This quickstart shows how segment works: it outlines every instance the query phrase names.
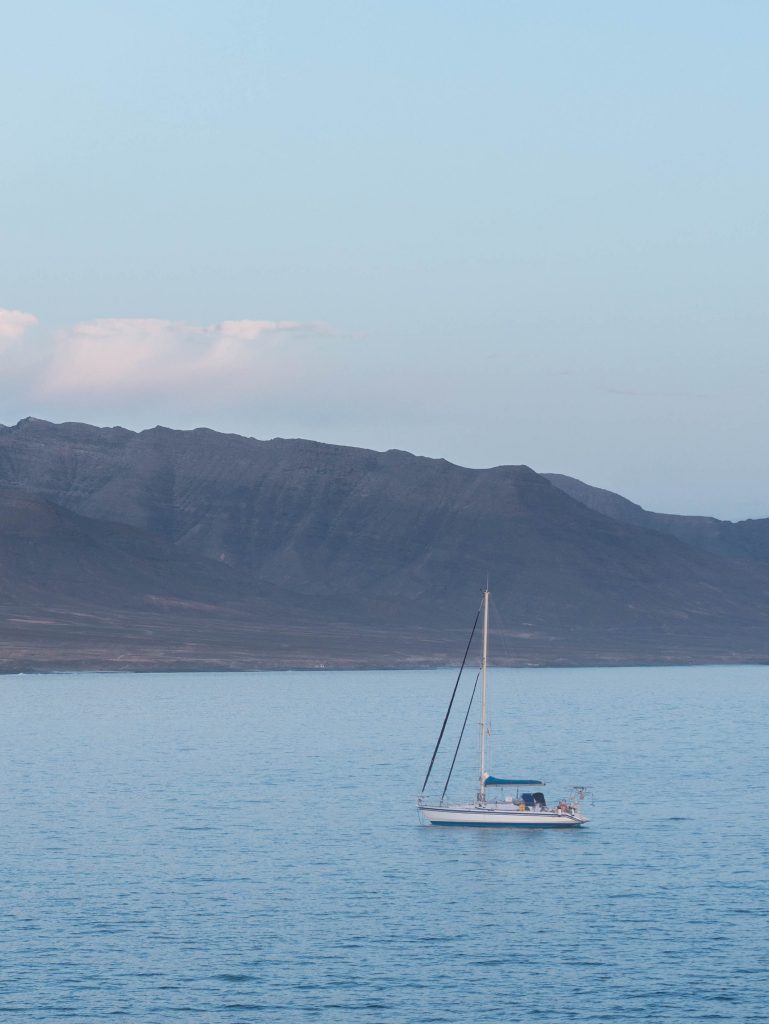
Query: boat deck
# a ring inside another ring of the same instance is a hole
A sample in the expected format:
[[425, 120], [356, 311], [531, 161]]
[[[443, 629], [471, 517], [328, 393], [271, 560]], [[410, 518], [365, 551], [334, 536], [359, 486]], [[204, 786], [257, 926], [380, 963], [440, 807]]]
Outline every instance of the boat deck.
[[456, 825], [510, 827], [571, 827], [583, 825], [588, 819], [583, 816], [574, 808], [549, 808], [543, 807], [520, 809], [520, 806], [509, 802], [487, 802], [483, 803], [451, 804], [433, 804], [423, 803], [419, 805], [419, 812], [423, 819], [430, 824], [439, 825]]

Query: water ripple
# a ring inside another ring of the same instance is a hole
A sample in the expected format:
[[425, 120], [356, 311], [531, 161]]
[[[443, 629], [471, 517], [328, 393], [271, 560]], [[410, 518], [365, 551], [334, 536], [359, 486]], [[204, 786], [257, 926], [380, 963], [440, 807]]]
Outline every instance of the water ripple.
[[[432, 1024], [521, 1022], [543, 1024], [763, 1022], [769, 977], [769, 833], [754, 780], [765, 780], [763, 726], [769, 710], [768, 668], [533, 670], [494, 674], [494, 759], [503, 770], [542, 770], [559, 785], [589, 781], [599, 793], [590, 828], [578, 833], [517, 835], [419, 828], [412, 803], [454, 676], [447, 672], [15, 677], [0, 680], [0, 877], [3, 923], [0, 933], [0, 1014], [35, 1023], [101, 1024], [111, 1017], [154, 1022]], [[458, 796], [472, 791], [473, 751], [469, 749], [455, 769]]]

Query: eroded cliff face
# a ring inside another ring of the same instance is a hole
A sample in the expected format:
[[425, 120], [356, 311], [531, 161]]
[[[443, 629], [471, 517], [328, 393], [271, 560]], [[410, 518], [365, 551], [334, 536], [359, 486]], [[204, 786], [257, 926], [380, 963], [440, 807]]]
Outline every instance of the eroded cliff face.
[[769, 565], [726, 558], [588, 507], [525, 466], [472, 470], [396, 451], [383, 453], [296, 440], [260, 441], [203, 429], [132, 431], [29, 419], [0, 431], [0, 657], [5, 668], [88, 665], [154, 667], [346, 664], [428, 664], [458, 661], [480, 587], [489, 575], [502, 626], [509, 634], [499, 655], [525, 663], [759, 660], [769, 657]]

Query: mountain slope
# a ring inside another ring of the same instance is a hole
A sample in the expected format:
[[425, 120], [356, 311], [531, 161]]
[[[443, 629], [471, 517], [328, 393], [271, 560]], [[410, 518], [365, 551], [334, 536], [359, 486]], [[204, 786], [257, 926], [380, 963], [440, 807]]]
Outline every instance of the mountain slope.
[[769, 518], [731, 522], [709, 517], [676, 515], [651, 512], [615, 493], [588, 485], [577, 479], [559, 474], [542, 474], [558, 488], [589, 508], [620, 522], [666, 534], [694, 547], [729, 558], [741, 558], [769, 563]]
[[[415, 637], [383, 637], [381, 630], [329, 622], [325, 609], [316, 601], [262, 584], [219, 562], [186, 554], [151, 533], [124, 525], [80, 516], [37, 496], [18, 490], [0, 488], [0, 671], [118, 667], [135, 669], [236, 668], [287, 664], [308, 668], [319, 664], [318, 645], [338, 664], [362, 664], [372, 656], [383, 663], [389, 658], [408, 663]], [[430, 661], [431, 640], [421, 637], [422, 661]]]
[[[191, 643], [184, 665], [401, 664], [456, 661], [484, 579], [490, 574], [496, 604], [509, 636], [501, 647], [509, 660], [536, 663], [769, 659], [769, 567], [720, 557], [589, 509], [525, 466], [473, 471], [438, 460], [290, 440], [259, 441], [205, 430], [177, 431], [160, 428], [141, 432], [27, 420], [0, 431], [0, 483], [8, 492], [21, 491], [77, 517], [77, 528], [99, 545], [101, 524], [107, 524], [112, 543], [121, 529], [132, 531], [134, 562], [99, 548], [96, 563], [109, 568], [79, 602], [99, 605], [126, 625], [123, 647], [104, 663], [127, 657], [148, 668], [165, 635], [174, 643], [183, 634]], [[72, 610], [71, 570], [57, 557], [69, 542], [50, 522], [49, 536], [40, 543], [52, 568], [45, 607], [65, 616]], [[35, 605], [26, 589], [35, 575], [30, 565], [13, 564], [5, 606], [16, 594]], [[128, 624], [147, 621], [156, 641], [139, 644]], [[153, 571], [151, 550], [162, 552], [160, 578]], [[211, 625], [227, 623], [221, 636]]]

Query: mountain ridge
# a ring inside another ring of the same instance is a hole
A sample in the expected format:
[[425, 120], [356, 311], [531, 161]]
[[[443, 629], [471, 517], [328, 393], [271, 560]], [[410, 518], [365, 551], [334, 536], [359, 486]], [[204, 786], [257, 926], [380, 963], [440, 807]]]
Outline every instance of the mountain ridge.
[[[7, 507], [14, 493], [63, 511], [47, 518], [48, 532], [30, 547], [27, 563], [15, 562], [5, 544], [5, 618], [0, 624], [0, 668], [56, 666], [57, 650], [35, 616], [71, 622], [82, 649], [69, 640], [66, 666], [305, 667], [315, 664], [359, 665], [456, 663], [479, 586], [491, 571], [494, 594], [518, 663], [559, 664], [769, 660], [769, 566], [760, 561], [709, 552], [656, 530], [621, 521], [589, 507], [526, 465], [477, 470], [401, 451], [380, 452], [297, 439], [262, 441], [200, 428], [188, 432], [159, 427], [140, 432], [72, 423], [58, 425], [31, 418], [0, 430], [0, 508]], [[78, 563], [89, 567], [92, 592], [71, 591]], [[112, 625], [83, 633], [82, 623], [95, 614], [108, 618]], [[24, 608], [26, 639], [20, 642], [14, 597]], [[44, 592], [28, 585], [45, 574], [46, 563], [54, 567]], [[8, 518], [0, 520], [0, 541], [9, 536]], [[104, 558], [92, 555], [103, 540]]]
[[618, 521], [666, 534], [694, 547], [731, 558], [744, 558], [769, 563], [769, 518], [751, 518], [735, 522], [709, 517], [652, 512], [614, 492], [586, 484], [582, 481], [562, 474], [545, 473], [541, 474], [557, 487], [591, 509]]

